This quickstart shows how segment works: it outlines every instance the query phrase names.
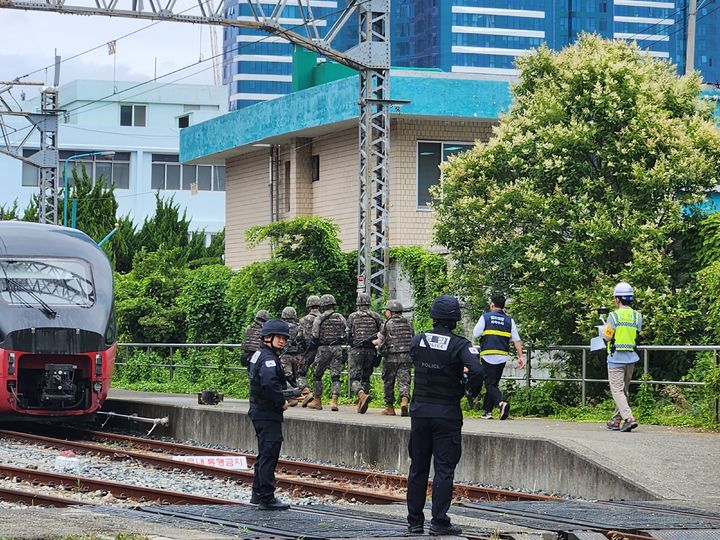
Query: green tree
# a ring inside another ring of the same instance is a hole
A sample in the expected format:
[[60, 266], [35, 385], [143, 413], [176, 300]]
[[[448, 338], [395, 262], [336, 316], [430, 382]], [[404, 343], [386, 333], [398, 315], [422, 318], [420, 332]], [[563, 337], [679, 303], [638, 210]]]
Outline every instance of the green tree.
[[226, 291], [232, 275], [232, 270], [222, 265], [206, 265], [189, 272], [187, 282], [184, 286], [178, 303], [185, 315], [188, 341], [195, 343], [217, 343], [226, 341], [229, 335], [230, 315], [230, 308], [226, 300]]
[[326, 219], [306, 216], [249, 229], [247, 233], [248, 246], [253, 247], [264, 240], [270, 240], [274, 248], [271, 260], [254, 263], [238, 271], [233, 277], [228, 288], [228, 301], [232, 310], [232, 324], [236, 339], [242, 339], [243, 330], [258, 309], [266, 309], [278, 317], [282, 308], [289, 305], [304, 309], [306, 297], [313, 294], [333, 293], [338, 303], [338, 310], [345, 313], [354, 307], [355, 282], [354, 257], [342, 252], [337, 234], [339, 227]]
[[19, 213], [18, 204], [16, 198], [11, 206], [0, 205], [0, 220], [19, 220]]
[[437, 214], [436, 241], [448, 247], [457, 264], [455, 276], [467, 295], [477, 303], [492, 289], [513, 296], [513, 314], [522, 323], [524, 335], [537, 343], [585, 343], [597, 321], [594, 308], [610, 303], [613, 284], [623, 279], [634, 284], [639, 308], [646, 314], [645, 342], [677, 343], [700, 334], [700, 318], [683, 291], [678, 291], [677, 260], [678, 239], [685, 237], [690, 223], [684, 208], [691, 208], [710, 187], [720, 182], [720, 135], [709, 110], [699, 99], [701, 82], [698, 76], [677, 77], [672, 65], [652, 59], [635, 45], [584, 34], [575, 45], [556, 53], [544, 47], [518, 61], [520, 80], [513, 90], [515, 102], [487, 146], [480, 146], [451, 160], [444, 168], [444, 180], [435, 193]]
[[184, 342], [186, 338], [186, 330], [185, 315], [178, 300], [181, 292], [187, 281], [187, 270], [181, 256], [180, 248], [168, 249], [162, 248], [152, 252], [142, 248], [134, 257], [132, 270], [126, 274], [116, 274], [115, 279], [116, 313], [121, 341], [158, 343], [159, 342]]
[[[103, 239], [115, 226], [118, 205], [114, 193], [114, 184], [107, 188], [104, 183], [102, 175], [94, 184], [88, 175], [84, 165], [80, 167], [73, 167], [72, 172], [73, 183], [68, 202], [68, 226], [71, 226], [72, 201], [77, 199], [76, 227], [84, 232], [97, 242]], [[108, 245], [106, 251], [111, 254], [111, 250]]]

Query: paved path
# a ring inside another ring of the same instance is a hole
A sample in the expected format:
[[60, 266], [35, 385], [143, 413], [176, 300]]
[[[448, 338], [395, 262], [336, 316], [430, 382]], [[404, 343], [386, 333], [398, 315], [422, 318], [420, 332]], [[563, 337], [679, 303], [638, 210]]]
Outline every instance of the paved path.
[[[505, 421], [467, 418], [462, 429], [466, 433], [493, 433], [512, 437], [549, 439], [617, 472], [656, 493], [661, 498], [699, 501], [704, 500], [720, 509], [720, 433], [705, 433], [683, 428], [642, 425], [630, 434], [608, 431], [604, 424], [567, 422], [544, 419], [509, 419]], [[341, 406], [339, 412], [330, 411], [329, 406], [319, 412], [298, 407], [287, 410], [288, 417], [310, 418], [325, 422], [388, 425], [409, 427], [410, 418], [380, 416], [380, 409], [371, 409], [364, 415], [357, 414], [352, 406]], [[135, 399], [146, 402], [171, 403], [181, 406], [197, 407], [197, 396], [145, 393], [111, 389], [110, 397], [120, 399]], [[247, 400], [226, 399], [218, 408], [247, 412]]]

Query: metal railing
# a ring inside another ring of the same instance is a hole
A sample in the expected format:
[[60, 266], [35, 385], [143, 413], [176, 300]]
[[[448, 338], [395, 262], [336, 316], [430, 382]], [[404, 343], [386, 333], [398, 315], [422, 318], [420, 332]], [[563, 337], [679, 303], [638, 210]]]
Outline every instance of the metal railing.
[[[530, 344], [525, 347], [525, 373], [521, 376], [503, 376], [504, 380], [524, 381], [528, 387], [534, 382], [556, 381], [561, 382], [575, 382], [581, 384], [581, 405], [587, 405], [587, 383], [608, 383], [608, 378], [587, 378], [590, 347], [586, 345], [544, 346], [534, 346]], [[175, 351], [179, 349], [220, 349], [223, 356], [227, 350], [241, 349], [243, 344], [233, 344], [213, 343], [207, 344], [185, 343], [118, 343], [118, 349], [124, 349], [124, 355], [118, 353], [118, 359], [123, 355], [126, 362], [115, 361], [120, 367], [128, 362], [131, 349], [144, 349], [148, 354], [151, 350], [164, 349], [169, 351], [169, 363], [161, 363], [145, 364], [149, 367], [168, 368], [170, 381], [172, 380], [176, 369], [192, 368], [211, 369], [220, 369], [218, 365], [191, 365], [174, 363], [172, 358]], [[687, 386], [704, 386], [705, 382], [689, 381], [654, 380], [647, 379], [650, 368], [650, 352], [711, 352], [713, 356], [713, 366], [717, 367], [720, 345], [646, 345], [638, 347], [643, 369], [643, 379], [632, 380], [631, 384], [645, 384]], [[533, 377], [533, 356], [538, 353], [552, 354], [556, 352], [581, 352], [581, 377]], [[713, 402], [713, 417], [715, 425], [719, 423], [720, 405], [717, 398]], [[241, 367], [225, 366], [223, 370], [245, 372], [247, 368]], [[378, 376], [377, 370], [372, 376]]]

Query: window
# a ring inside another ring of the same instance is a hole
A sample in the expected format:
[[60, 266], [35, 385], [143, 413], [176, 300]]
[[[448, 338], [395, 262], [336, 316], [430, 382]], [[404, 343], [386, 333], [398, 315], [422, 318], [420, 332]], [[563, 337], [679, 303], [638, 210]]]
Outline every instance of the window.
[[320, 155], [313, 155], [311, 163], [311, 182], [315, 182], [320, 180]]
[[[93, 185], [102, 180], [103, 184], [107, 187], [114, 183], [117, 189], [129, 189], [130, 163], [130, 152], [117, 152], [112, 156], [86, 156], [78, 159], [66, 160], [79, 154], [90, 154], [94, 151], [86, 150], [60, 150], [59, 155], [59, 167], [62, 183], [65, 170], [71, 188], [74, 184], [73, 168], [77, 171], [78, 176], [82, 178], [82, 170], [84, 170]], [[37, 186], [39, 169], [29, 164], [23, 163], [22, 186]], [[37, 149], [23, 149], [23, 156], [28, 157], [36, 153]]]
[[439, 167], [442, 162], [447, 160], [451, 156], [464, 151], [471, 149], [474, 145], [470, 143], [431, 142], [419, 141], [417, 155], [417, 204], [418, 208], [427, 208], [432, 199], [429, 191], [430, 187], [439, 183], [441, 175]]
[[120, 110], [120, 125], [124, 126], [146, 127], [146, 105], [121, 105]]
[[59, 305], [88, 307], [94, 305], [95, 293], [90, 269], [87, 263], [78, 259], [68, 259], [32, 258], [14, 259], [0, 259], [0, 300], [12, 305], [37, 306]]
[[284, 194], [285, 212], [290, 212], [290, 201], [291, 179], [291, 161], [284, 161]]
[[184, 128], [189, 127], [189, 123], [190, 115], [186, 115], [178, 117], [178, 128]]
[[158, 190], [178, 190], [191, 191], [194, 183], [199, 191], [225, 191], [225, 167], [214, 165], [181, 165], [177, 155], [169, 154], [153, 154], [151, 170], [151, 188]]

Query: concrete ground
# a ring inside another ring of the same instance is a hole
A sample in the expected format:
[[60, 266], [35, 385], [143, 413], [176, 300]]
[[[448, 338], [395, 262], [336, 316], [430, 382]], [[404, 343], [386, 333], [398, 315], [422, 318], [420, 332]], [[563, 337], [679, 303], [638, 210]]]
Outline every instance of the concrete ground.
[[[720, 507], [720, 434], [699, 432], [684, 428], [643, 425], [631, 433], [614, 432], [607, 430], [604, 424], [568, 422], [543, 419], [509, 419], [505, 421], [470, 418], [464, 421], [464, 461], [475, 459], [466, 452], [468, 438], [491, 436], [494, 443], [510, 447], [512, 443], [527, 443], [520, 448], [521, 459], [537, 462], [539, 456], [523, 455], [523, 448], [529, 450], [538, 447], [529, 442], [548, 441], [573, 455], [578, 456], [638, 486], [658, 498], [701, 501], [705, 500]], [[321, 412], [297, 407], [286, 411], [286, 425], [295, 419], [321, 423], [328, 426], [340, 424], [345, 430], [352, 426], [374, 426], [409, 430], [410, 418], [381, 416], [379, 409], [371, 409], [364, 415], [357, 414], [352, 406], [341, 406], [339, 412], [331, 412], [327, 406]], [[247, 412], [248, 401], [229, 399], [216, 406], [199, 406], [195, 395], [174, 395], [134, 392], [112, 389], [110, 395], [111, 399], [125, 402], [162, 405], [243, 415]], [[561, 463], [545, 463], [548, 468], [558, 467], [556, 474], [560, 476], [569, 472], [562, 470]], [[541, 485], [525, 485], [514, 485], [530, 489], [546, 489]], [[405, 454], [405, 449], [399, 444], [400, 450], [391, 447], [392, 451]], [[286, 435], [285, 451], [291, 446]]]

